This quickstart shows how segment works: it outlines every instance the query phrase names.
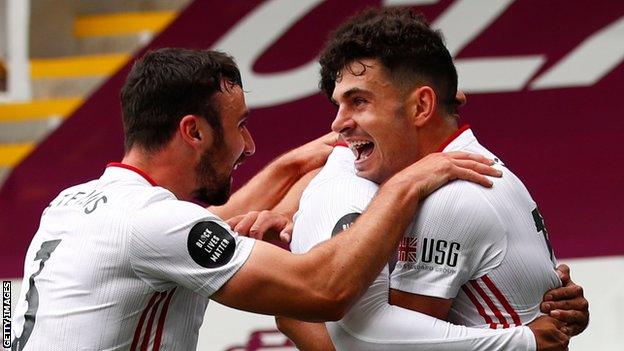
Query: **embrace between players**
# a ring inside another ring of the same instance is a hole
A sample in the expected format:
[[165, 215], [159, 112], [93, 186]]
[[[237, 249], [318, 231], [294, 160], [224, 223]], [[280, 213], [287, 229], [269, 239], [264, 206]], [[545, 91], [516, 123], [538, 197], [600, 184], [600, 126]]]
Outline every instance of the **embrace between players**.
[[[333, 33], [321, 54], [321, 88], [338, 108], [331, 133], [280, 156], [229, 198], [232, 170], [256, 149], [246, 125], [247, 115], [240, 74], [231, 57], [219, 52], [167, 49], [150, 52], [135, 64], [121, 92], [126, 152], [122, 162], [109, 165], [101, 178], [65, 190], [47, 207], [26, 256], [24, 280], [14, 319], [12, 350], [66, 349], [155, 350], [195, 350], [198, 332], [209, 298], [246, 311], [276, 315], [279, 328], [303, 350], [566, 350], [570, 337], [584, 331], [589, 319], [587, 301], [564, 265], [557, 269], [542, 218], [527, 190], [499, 158], [481, 146], [468, 126], [458, 125], [458, 109], [466, 99], [457, 89], [457, 72], [439, 34], [409, 10], [370, 10], [355, 15]], [[260, 240], [276, 233], [291, 244], [293, 254]], [[92, 211], [84, 210], [94, 194], [105, 197]], [[196, 199], [212, 204], [207, 210], [190, 202]]]

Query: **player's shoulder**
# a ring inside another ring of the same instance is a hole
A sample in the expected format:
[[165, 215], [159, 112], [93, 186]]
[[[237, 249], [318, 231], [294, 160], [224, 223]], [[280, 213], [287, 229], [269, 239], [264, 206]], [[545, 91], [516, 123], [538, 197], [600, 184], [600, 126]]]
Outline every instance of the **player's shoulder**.
[[426, 213], [431, 212], [438, 213], [436, 212], [444, 213], [448, 216], [452, 215], [461, 216], [467, 213], [473, 214], [478, 213], [484, 215], [493, 212], [493, 208], [484, 192], [491, 191], [491, 189], [468, 181], [460, 180], [455, 180], [443, 186], [434, 192], [422, 202], [422, 212]]
[[464, 144], [447, 151], [461, 151], [480, 155], [491, 159], [495, 162], [492, 167], [501, 171], [503, 174], [503, 178], [489, 177], [493, 184], [492, 188], [488, 188], [470, 181], [464, 180], [455, 180], [443, 186], [431, 195], [430, 199], [439, 201], [430, 201], [439, 205], [444, 204], [454, 204], [454, 208], [461, 209], [466, 207], [479, 208], [485, 211], [489, 211], [493, 210], [489, 200], [504, 188], [508, 186], [508, 179], [505, 177], [516, 178], [509, 170], [501, 159], [482, 145], [473, 137], [467, 136]]
[[170, 197], [165, 193], [161, 193], [154, 191], [152, 195], [160, 198], [156, 201], [152, 198], [146, 205], [132, 213], [129, 217], [129, 221], [134, 231], [145, 234], [172, 231], [173, 232], [180, 228], [188, 227], [200, 222], [214, 222], [225, 227], [227, 226], [220, 218], [203, 207], [191, 202], [179, 200], [174, 197]]
[[82, 183], [73, 185], [62, 190], [55, 196], [55, 199], [63, 198], [67, 196], [69, 195], [67, 194], [74, 194], [87, 191], [87, 189], [93, 188], [94, 187], [99, 183], [99, 179], [95, 179]]

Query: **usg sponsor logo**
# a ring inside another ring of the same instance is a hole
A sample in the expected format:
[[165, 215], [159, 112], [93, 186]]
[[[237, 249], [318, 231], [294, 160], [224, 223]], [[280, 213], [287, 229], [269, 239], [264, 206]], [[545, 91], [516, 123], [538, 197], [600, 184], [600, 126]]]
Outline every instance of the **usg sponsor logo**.
[[437, 240], [429, 238], [424, 238], [421, 259], [422, 263], [434, 263], [440, 265], [446, 265], [450, 267], [455, 267], [457, 264], [461, 245], [456, 242], [451, 242], [444, 240]]

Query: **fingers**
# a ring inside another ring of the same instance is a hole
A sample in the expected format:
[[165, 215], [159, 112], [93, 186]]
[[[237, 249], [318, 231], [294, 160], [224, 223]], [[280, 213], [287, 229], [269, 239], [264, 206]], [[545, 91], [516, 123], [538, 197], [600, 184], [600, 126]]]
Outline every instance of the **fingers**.
[[292, 235], [294, 224], [291, 220], [289, 222], [280, 233], [279, 236], [280, 240], [285, 243], [290, 243], [292, 238]]
[[581, 297], [577, 297], [577, 298], [565, 300], [544, 302], [540, 305], [542, 312], [547, 313], [554, 310], [567, 310], [588, 311], [588, 302], [585, 298]]
[[563, 330], [566, 334], [571, 335], [576, 335], [583, 331], [586, 327], [588, 323], [588, 315], [584, 312], [572, 310], [555, 310], [550, 312], [550, 316], [557, 319], [562, 322], [566, 323], [565, 328], [568, 330]]
[[552, 301], [569, 300], [580, 297], [583, 298], [583, 288], [580, 286], [573, 283], [572, 284], [548, 291], [544, 297], [544, 302]]
[[587, 326], [589, 322], [589, 303], [583, 296], [583, 288], [577, 285], [572, 283], [568, 286], [559, 288], [550, 291], [546, 293], [545, 300], [540, 307], [541, 311], [567, 324], [565, 332], [569, 335], [576, 335], [582, 332]]
[[286, 217], [276, 213], [268, 211], [261, 211], [256, 220], [253, 224], [250, 229], [250, 236], [257, 239], [263, 239], [267, 233], [267, 232], [272, 231], [280, 232], [283, 231], [290, 221]]
[[459, 179], [470, 181], [486, 187], [491, 187], [493, 183], [487, 176], [502, 177], [501, 171], [489, 167], [495, 163], [486, 157], [476, 154], [464, 152], [450, 152], [448, 153], [435, 153], [427, 156], [393, 176], [386, 184], [394, 182], [407, 182], [413, 186], [417, 186], [421, 197], [427, 196], [440, 187], [452, 180]]
[[473, 182], [481, 185], [485, 187], [492, 187], [493, 183], [490, 179], [472, 170], [464, 168], [459, 168], [456, 172], [456, 178]]
[[493, 182], [484, 176], [501, 177], [503, 172], [490, 166], [494, 164], [494, 161], [484, 156], [476, 154], [463, 152], [451, 152], [446, 154], [454, 165], [458, 168], [453, 176], [460, 179], [471, 181], [486, 187], [492, 187]]
[[230, 227], [233, 231], [236, 226], [246, 215], [239, 215], [226, 220], [226, 222]]
[[476, 161], [470, 160], [455, 160], [454, 162], [457, 166], [468, 169], [472, 170], [480, 174], [495, 177], [502, 177], [502, 171], [501, 171], [490, 166]]
[[251, 236], [250, 230], [252, 226], [255, 222], [258, 216], [259, 212], [257, 211], [252, 211], [244, 215], [239, 221], [233, 228], [233, 230], [244, 236]]
[[293, 225], [292, 221], [286, 216], [276, 212], [264, 210], [265, 211], [252, 211], [244, 215], [235, 216], [227, 221], [231, 228], [239, 234], [245, 236], [260, 240], [273, 240], [277, 238], [278, 232], [281, 241], [290, 242]]
[[453, 152], [449, 152], [443, 153], [443, 154], [453, 159], [462, 160], [470, 160], [488, 165], [492, 165], [496, 163], [492, 160], [482, 155], [478, 154], [460, 151], [451, 151]]
[[561, 264], [556, 268], [556, 272], [562, 282], [563, 287], [572, 283], [570, 275], [570, 269], [567, 265], [563, 264]]

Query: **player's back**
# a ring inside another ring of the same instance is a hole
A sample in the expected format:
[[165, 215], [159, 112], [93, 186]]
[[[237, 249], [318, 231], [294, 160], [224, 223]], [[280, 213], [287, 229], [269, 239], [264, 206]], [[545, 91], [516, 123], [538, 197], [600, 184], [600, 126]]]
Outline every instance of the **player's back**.
[[539, 305], [545, 292], [561, 284], [554, 270], [554, 258], [537, 206], [520, 180], [493, 154], [479, 144], [470, 130], [466, 130], [448, 145], [443, 151], [463, 151], [480, 154], [496, 160], [496, 168], [503, 170], [503, 178], [493, 179], [494, 185], [490, 189], [465, 181], [455, 181], [441, 188], [424, 201], [409, 232], [413, 242], [404, 242], [399, 251], [399, 261], [392, 277], [392, 287], [399, 290], [430, 296], [454, 299], [448, 321], [468, 326], [498, 328], [527, 323], [539, 316]]
[[[178, 345], [194, 345], [197, 339], [192, 330], [198, 330], [208, 300], [184, 288], [175, 286], [157, 291], [138, 276], [132, 265], [129, 235], [130, 222], [138, 211], [162, 200], [175, 200], [174, 195], [163, 188], [151, 186], [137, 174], [129, 175], [130, 170], [110, 166], [101, 178], [63, 190], [43, 212], [39, 228], [30, 245], [26, 256], [24, 279], [14, 318], [13, 350], [138, 349], [143, 345], [170, 344], [169, 335], [163, 336], [165, 318], [168, 322], [168, 328], [175, 327], [188, 332], [179, 333]], [[167, 313], [173, 308], [182, 312], [185, 318], [179, 318], [177, 313]], [[193, 318], [195, 311], [199, 311], [199, 318]]]
[[[556, 262], [543, 221], [536, 204], [523, 184], [508, 168], [501, 166], [504, 174], [502, 178], [494, 180], [493, 189], [476, 188], [471, 184], [464, 184], [474, 189], [489, 203], [503, 225], [506, 244], [504, 255], [499, 264], [480, 277], [471, 280], [463, 286], [451, 309], [448, 320], [466, 325], [496, 328], [529, 323], [540, 315], [539, 306], [546, 291], [558, 287], [561, 283], [554, 270]], [[469, 147], [465, 151], [478, 152], [477, 148], [473, 149]]]

